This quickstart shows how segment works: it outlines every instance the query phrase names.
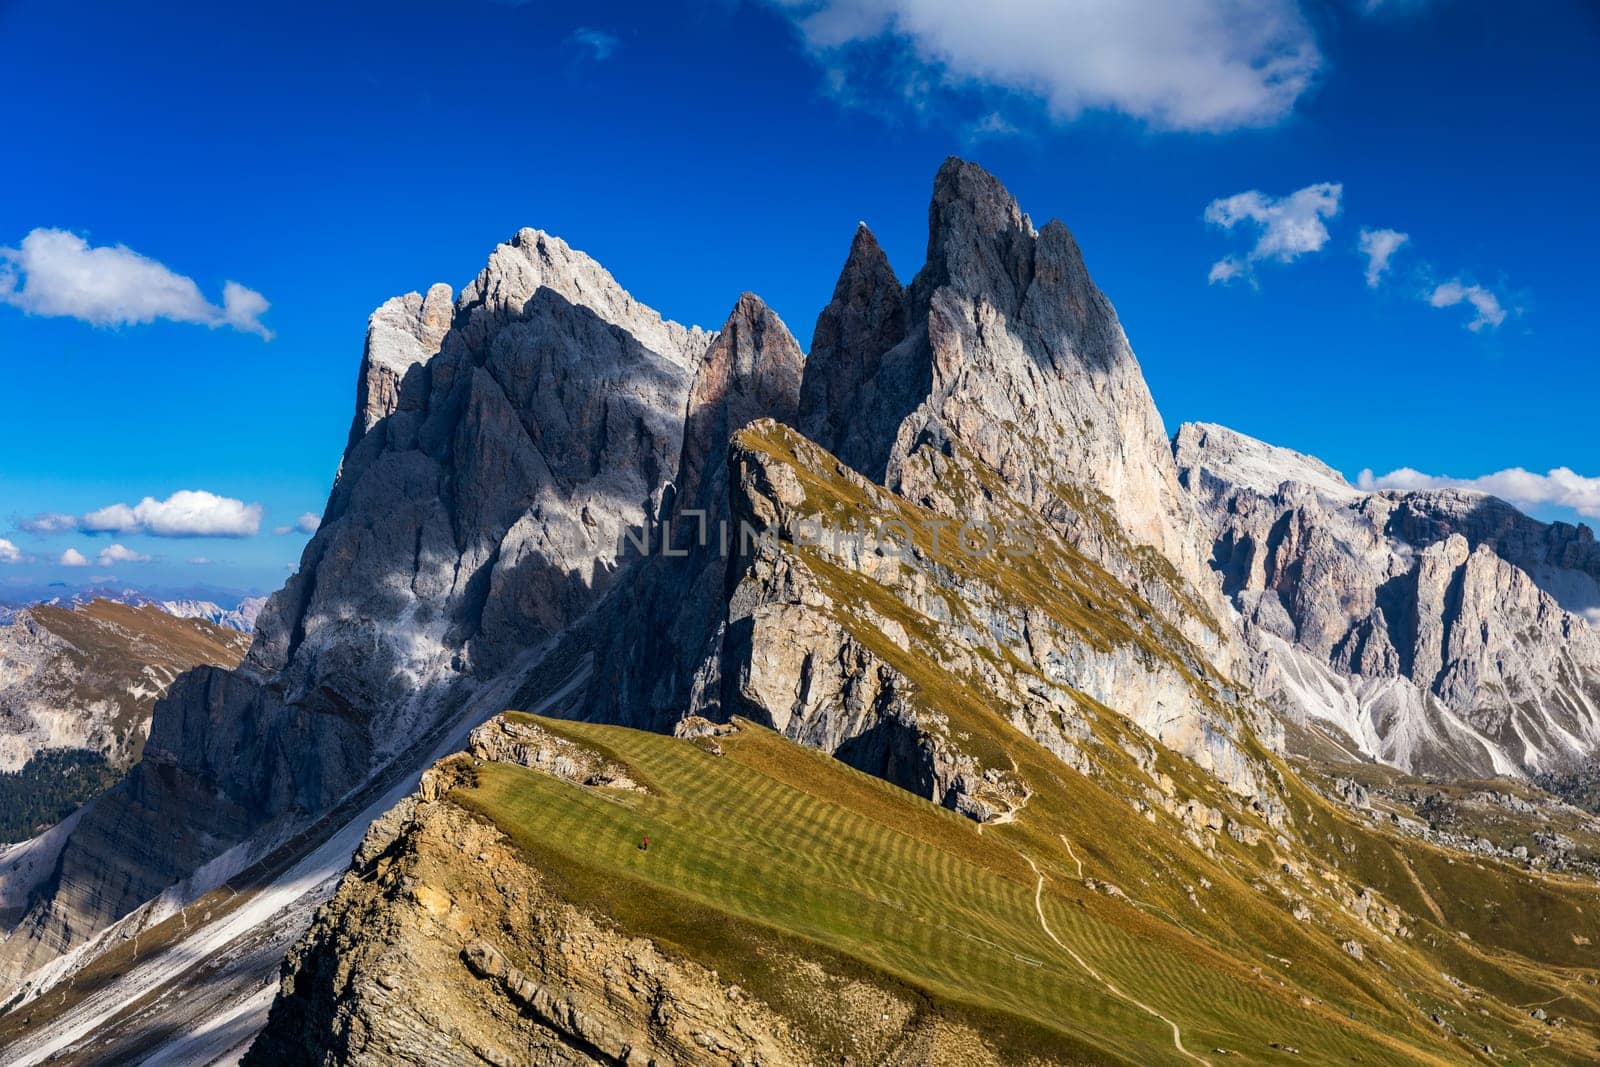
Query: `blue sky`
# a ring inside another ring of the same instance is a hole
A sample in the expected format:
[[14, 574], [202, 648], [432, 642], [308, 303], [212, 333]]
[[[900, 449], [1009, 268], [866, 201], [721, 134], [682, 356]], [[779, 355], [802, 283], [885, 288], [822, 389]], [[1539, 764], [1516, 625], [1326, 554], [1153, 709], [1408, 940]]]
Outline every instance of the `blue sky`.
[[[669, 317], [716, 327], [743, 289], [761, 293], [806, 344], [860, 218], [871, 225], [905, 279], [920, 265], [933, 170], [952, 152], [978, 160], [1005, 180], [1037, 222], [1060, 216], [1078, 236], [1096, 279], [1116, 303], [1169, 427], [1202, 418], [1316, 454], [1353, 477], [1365, 469], [1473, 479], [1518, 467], [1533, 473], [1484, 483], [1520, 495], [1543, 518], [1600, 512], [1600, 452], [1595, 439], [1596, 277], [1600, 16], [1583, 4], [1398, 3], [1199, 0], [1160, 20], [1085, 13], [1093, 1], [1004, 0], [979, 24], [932, 0], [567, 5], [477, 2], [310, 5], [128, 5], [0, 0], [0, 26], [13, 93], [0, 188], [0, 360], [6, 434], [0, 469], [0, 586], [112, 576], [132, 584], [271, 590], [283, 581], [322, 506], [348, 429], [366, 315], [388, 295], [472, 278], [496, 242], [529, 224], [563, 235]], [[1408, 235], [1371, 287], [1362, 230]], [[66, 532], [37, 532], [48, 514], [72, 516]]]

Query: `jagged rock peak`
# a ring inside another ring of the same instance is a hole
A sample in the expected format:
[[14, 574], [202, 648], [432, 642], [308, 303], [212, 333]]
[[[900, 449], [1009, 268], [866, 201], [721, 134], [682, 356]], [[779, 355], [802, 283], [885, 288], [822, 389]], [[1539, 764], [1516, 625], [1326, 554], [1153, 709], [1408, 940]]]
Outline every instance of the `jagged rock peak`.
[[980, 165], [950, 156], [937, 173], [929, 209], [929, 235], [926, 267], [915, 283], [926, 294], [941, 286], [950, 286], [966, 294], [987, 296], [1008, 312], [1015, 310], [1031, 281], [1035, 233], [1031, 221], [1001, 182]]
[[930, 212], [929, 260], [911, 287], [911, 334], [927, 370], [926, 391], [900, 427], [887, 467], [887, 483], [918, 498], [933, 488], [915, 455], [925, 442], [955, 441], [1011, 482], [1021, 497], [1045, 512], [1059, 508], [1064, 490], [1104, 504], [1133, 542], [1156, 547], [1185, 578], [1198, 582], [1200, 570], [1187, 502], [1177, 480], [1169, 439], [1112, 305], [1091, 279], [1076, 241], [1064, 225], [1053, 220], [1039, 232], [999, 181], [978, 165], [951, 158], [936, 176]]
[[502, 323], [520, 317], [535, 294], [545, 288], [574, 305], [588, 308], [602, 319], [633, 334], [646, 347], [692, 370], [711, 337], [697, 326], [687, 327], [666, 318], [636, 299], [597, 261], [558, 238], [541, 230], [524, 228], [494, 250], [484, 270], [461, 292], [457, 314], [467, 314], [468, 343], [478, 340]]
[[678, 490], [679, 506], [706, 506], [712, 490], [724, 488], [719, 477], [728, 440], [734, 431], [756, 418], [769, 417], [792, 423], [797, 417], [805, 358], [791, 332], [774, 311], [752, 292], [740, 295], [721, 330], [706, 349], [689, 394]]
[[351, 434], [352, 443], [399, 407], [402, 382], [413, 367], [425, 363], [435, 355], [452, 324], [454, 311], [451, 286], [436, 282], [425, 295], [414, 292], [391, 298], [374, 311], [369, 320], [364, 351], [358, 379], [356, 412]]
[[884, 354], [901, 342], [906, 334], [906, 294], [889, 261], [865, 222], [859, 223], [829, 304], [820, 312], [813, 333], [812, 349], [807, 361], [800, 400], [801, 429], [813, 439], [838, 452], [848, 424], [861, 416], [862, 389], [877, 375]]

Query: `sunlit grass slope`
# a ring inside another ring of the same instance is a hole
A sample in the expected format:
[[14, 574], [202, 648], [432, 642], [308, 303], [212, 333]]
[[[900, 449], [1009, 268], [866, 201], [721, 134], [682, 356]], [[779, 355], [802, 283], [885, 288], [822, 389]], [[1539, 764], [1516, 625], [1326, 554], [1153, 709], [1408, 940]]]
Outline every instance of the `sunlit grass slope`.
[[[1062, 775], [1059, 805], [1039, 796], [1018, 823], [986, 829], [751, 724], [720, 741], [720, 757], [686, 741], [613, 727], [540, 720], [542, 725], [627, 764], [649, 789], [644, 793], [585, 788], [515, 766], [486, 762], [452, 799], [500, 825], [578, 903], [709, 966], [783, 1009], [788, 995], [785, 969], [795, 956], [824, 957], [921, 995], [931, 1011], [974, 1025], [1010, 1058], [1099, 1063], [1285, 1062], [1322, 1063], [1583, 1062], [1575, 1050], [1552, 1045], [1523, 1054], [1507, 1043], [1493, 1057], [1434, 1025], [1394, 987], [1411, 949], [1395, 950], [1395, 964], [1363, 967], [1330, 944], [1324, 951], [1272, 901], [1219, 869], [1211, 877], [1231, 883], [1203, 914], [1155, 900], [1135, 902], [1088, 889], [1076, 874], [1109, 876], [1102, 857], [1126, 842], [1130, 856], [1145, 856], [1155, 828], [1126, 820], [1085, 780], [1073, 798]], [[1262, 969], [1268, 946], [1307, 951]], [[1518, 1038], [1488, 1018], [1482, 1023], [1505, 1043]], [[1143, 895], [1127, 869], [1118, 874], [1131, 898]], [[1030, 858], [1046, 873], [1036, 910], [1037, 879]], [[1229, 937], [1196, 928], [1194, 917]]]

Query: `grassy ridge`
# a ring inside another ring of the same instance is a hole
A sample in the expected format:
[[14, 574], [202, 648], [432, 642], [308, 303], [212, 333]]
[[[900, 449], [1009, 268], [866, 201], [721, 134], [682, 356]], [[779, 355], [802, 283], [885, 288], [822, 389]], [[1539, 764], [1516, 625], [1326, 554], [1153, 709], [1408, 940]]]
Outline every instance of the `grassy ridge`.
[[[1049, 870], [1041, 901], [1052, 929], [1107, 979], [1181, 1025], [1187, 1047], [1210, 1059], [1217, 1046], [1235, 1051], [1229, 1062], [1281, 1062], [1287, 1054], [1272, 1043], [1297, 1047], [1299, 1063], [1463, 1062], [1444, 1045], [1395, 1015], [1392, 994], [1365, 988], [1360, 978], [1329, 982], [1361, 1009], [1356, 1019], [1325, 1004], [1302, 1004], [1299, 995], [1160, 917], [1082, 888], [1061, 845], [1048, 849], [1037, 826], [1005, 826], [981, 832], [970, 822], [753, 726], [723, 740], [724, 756], [710, 755], [688, 742], [618, 728], [540, 720], [541, 724], [624, 762], [651, 788], [648, 794], [585, 789], [519, 767], [486, 763], [451, 799], [499, 824], [581, 903], [729, 975], [782, 1010], [787, 990], [780, 954], [821, 955], [917, 993], [934, 1010], [970, 1021], [1017, 1056], [1041, 1052], [1060, 1062], [1186, 1063], [1164, 1022], [1114, 994], [1052, 943], [1038, 920], [1029, 856]], [[1247, 939], [1264, 916], [1235, 916]]]

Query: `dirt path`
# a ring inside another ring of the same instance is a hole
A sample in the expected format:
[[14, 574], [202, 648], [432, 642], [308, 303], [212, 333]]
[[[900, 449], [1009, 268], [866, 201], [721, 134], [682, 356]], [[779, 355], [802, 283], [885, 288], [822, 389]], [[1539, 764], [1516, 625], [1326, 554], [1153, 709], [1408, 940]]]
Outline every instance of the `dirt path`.
[[1070, 841], [1065, 834], [1060, 834], [1059, 837], [1066, 849], [1068, 855], [1076, 865], [1077, 873], [1077, 877], [1081, 882], [1084, 876], [1083, 871], [1083, 865], [1080, 859], [1076, 855], [1071, 845]]
[[1186, 1049], [1182, 1041], [1180, 1028], [1174, 1021], [1152, 1007], [1124, 992], [1102, 975], [1076, 952], [1061, 940], [1049, 925], [1042, 907], [1042, 893], [1045, 881], [1044, 874], [1031, 857], [1025, 857], [1038, 879], [1035, 892], [1035, 908], [1041, 927], [1052, 942], [1068, 954], [1085, 971], [1115, 996], [1164, 1022], [1171, 1028], [1174, 1046], [1179, 1053], [1188, 1058], [1211, 1067], [1208, 1061]]
[[1402, 864], [1425, 904], [1441, 928], [1448, 930], [1450, 927], [1444, 914], [1423, 883], [1408, 859], [1401, 855]]

